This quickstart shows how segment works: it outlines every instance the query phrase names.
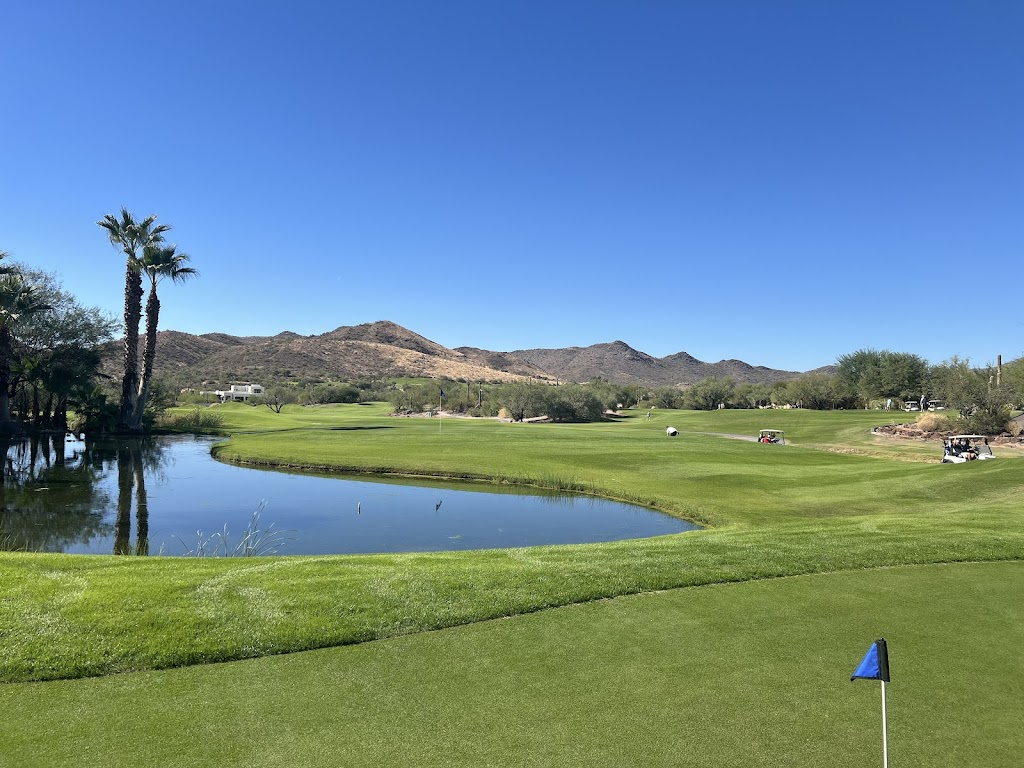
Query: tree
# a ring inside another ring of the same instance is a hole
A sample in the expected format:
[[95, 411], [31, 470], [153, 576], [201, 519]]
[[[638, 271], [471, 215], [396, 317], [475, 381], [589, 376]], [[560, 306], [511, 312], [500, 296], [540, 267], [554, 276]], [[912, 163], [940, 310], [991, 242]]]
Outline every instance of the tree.
[[20, 375], [31, 388], [31, 406], [22, 409], [23, 413], [31, 412], [33, 423], [61, 428], [66, 424], [68, 406], [74, 406], [80, 413], [84, 398], [91, 398], [100, 367], [99, 347], [112, 338], [117, 326], [116, 320], [98, 308], [83, 307], [72, 294], [64, 290], [55, 275], [17, 264], [21, 275], [34, 286], [40, 299], [47, 305], [46, 309], [32, 314], [19, 323], [16, 359]]
[[883, 352], [880, 374], [881, 392], [879, 396], [897, 398], [904, 400], [915, 400], [923, 394], [929, 370], [929, 364], [917, 354], [892, 352]]
[[138, 386], [130, 427], [131, 431], [141, 431], [144, 412], [155, 365], [158, 326], [160, 309], [160, 302], [157, 292], [157, 283], [166, 278], [170, 278], [172, 282], [182, 282], [199, 274], [195, 269], [187, 265], [191, 257], [186, 253], [177, 253], [175, 245], [165, 246], [151, 244], [144, 247], [140, 267], [142, 272], [149, 278], [150, 288], [146, 304], [146, 332], [142, 374]]
[[527, 418], [543, 415], [546, 397], [546, 386], [516, 382], [508, 384], [502, 385], [497, 392], [497, 400], [500, 405], [507, 410], [513, 421], [522, 421]]
[[10, 399], [12, 384], [12, 364], [14, 356], [15, 328], [33, 315], [48, 308], [38, 295], [34, 286], [26, 282], [23, 276], [14, 270], [0, 275], [0, 428], [11, 428]]
[[113, 247], [119, 248], [126, 256], [124, 311], [124, 369], [122, 383], [118, 428], [124, 431], [135, 431], [133, 423], [139, 383], [138, 358], [139, 325], [141, 320], [143, 295], [140, 252], [146, 247], [162, 242], [164, 233], [171, 229], [166, 225], [155, 225], [156, 214], [138, 222], [127, 209], [122, 208], [120, 220], [109, 213], [96, 223], [106, 231]]
[[695, 410], [715, 410], [720, 403], [730, 402], [735, 387], [733, 381], [730, 377], [708, 377], [696, 383], [686, 390], [684, 400], [686, 407]]
[[960, 411], [961, 415], [969, 417], [984, 397], [985, 381], [970, 365], [969, 360], [954, 356], [938, 365], [932, 367], [929, 388], [938, 399], [945, 400], [947, 405]]
[[857, 395], [865, 405], [877, 398], [917, 399], [923, 392], [929, 368], [926, 360], [915, 354], [894, 352], [887, 350], [862, 349], [838, 358], [836, 375], [840, 384]]
[[772, 401], [772, 386], [767, 383], [744, 383], [737, 386], [733, 394], [733, 400], [736, 405], [748, 408], [755, 408], [769, 405]]
[[545, 388], [546, 397], [544, 407], [549, 417], [555, 421], [586, 422], [599, 421], [604, 419], [604, 405], [599, 397], [591, 388], [577, 384], [571, 384], [559, 387]]
[[1006, 363], [1003, 367], [1001, 375], [1001, 385], [1006, 387], [1008, 393], [1013, 404], [1019, 408], [1024, 404], [1024, 357]]
[[285, 405], [297, 402], [297, 394], [293, 388], [285, 385], [278, 385], [267, 388], [262, 395], [251, 397], [248, 402], [253, 406], [264, 405], [276, 413], [280, 413]]
[[791, 404], [798, 404], [802, 407], [817, 410], [832, 410], [852, 407], [856, 405], [857, 397], [840, 377], [820, 374], [807, 374], [784, 384], [773, 392], [777, 398], [776, 402], [787, 402]]

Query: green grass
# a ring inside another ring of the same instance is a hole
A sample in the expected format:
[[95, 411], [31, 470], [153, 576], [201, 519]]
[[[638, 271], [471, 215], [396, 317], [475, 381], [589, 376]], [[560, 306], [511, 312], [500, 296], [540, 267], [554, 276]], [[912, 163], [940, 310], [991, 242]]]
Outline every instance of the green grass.
[[1024, 749], [1019, 651], [1024, 641], [1024, 563], [1002, 563], [888, 569], [689, 589], [609, 600], [375, 643], [229, 664], [44, 684], [0, 686], [4, 766], [95, 766], [445, 766], [828, 766], [839, 768], [881, 764], [879, 684], [848, 679], [872, 640], [883, 634], [889, 642], [893, 680], [887, 691], [892, 766], [1017, 766]]
[[[281, 414], [237, 404], [217, 408], [232, 439], [216, 449], [222, 459], [336, 470], [568, 487], [641, 503], [710, 525], [705, 531], [635, 541], [511, 550], [393, 555], [224, 559], [86, 557], [15, 553], [0, 557], [0, 691], [25, 703], [27, 721], [51, 710], [80, 730], [66, 745], [48, 744], [40, 731], [8, 718], [0, 743], [16, 743], [26, 766], [33, 749], [43, 749], [53, 766], [86, 749], [116, 765], [134, 755], [141, 764], [164, 764], [180, 732], [205, 748], [180, 765], [304, 764], [389, 764], [411, 754], [410, 764], [661, 764], [714, 765], [855, 765], [874, 759], [875, 740], [856, 748], [861, 708], [878, 717], [861, 684], [816, 692], [823, 674], [846, 678], [873, 638], [884, 633], [919, 680], [909, 682], [902, 727], [914, 735], [914, 765], [1004, 764], [1020, 747], [1024, 669], [1008, 654], [1024, 631], [1018, 600], [1024, 566], [1013, 562], [940, 567], [928, 564], [1024, 560], [1024, 463], [1008, 449], [994, 462], [940, 466], [935, 446], [873, 437], [870, 427], [903, 416], [876, 412], [720, 412], [642, 411], [605, 424], [553, 425], [388, 417], [385, 404], [286, 409]], [[979, 645], [992, 667], [977, 679], [955, 670], [957, 698], [945, 704], [936, 693], [955, 658], [964, 664], [960, 629]], [[134, 716], [148, 746], [124, 753], [103, 735], [100, 724]], [[709, 433], [755, 434], [762, 427], [786, 429], [788, 446], [764, 446]], [[187, 695], [210, 722], [188, 727], [175, 713]], [[214, 667], [210, 663], [338, 646], [333, 650]], [[88, 680], [27, 684], [21, 681], [102, 676], [119, 672], [135, 674]], [[955, 721], [956, 701], [971, 703], [970, 726]], [[268, 723], [269, 732], [251, 737], [256, 722]], [[669, 423], [682, 433], [672, 440], [663, 431]], [[636, 605], [628, 620], [617, 611]]]

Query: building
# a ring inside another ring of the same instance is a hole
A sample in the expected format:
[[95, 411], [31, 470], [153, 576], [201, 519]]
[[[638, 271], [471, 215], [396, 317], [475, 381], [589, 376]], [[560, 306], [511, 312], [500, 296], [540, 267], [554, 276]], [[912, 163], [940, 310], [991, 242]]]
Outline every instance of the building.
[[221, 402], [229, 402], [236, 401], [245, 402], [251, 397], [264, 394], [264, 389], [261, 385], [247, 382], [243, 383], [233, 383], [228, 390], [217, 390], [213, 393], [219, 398]]

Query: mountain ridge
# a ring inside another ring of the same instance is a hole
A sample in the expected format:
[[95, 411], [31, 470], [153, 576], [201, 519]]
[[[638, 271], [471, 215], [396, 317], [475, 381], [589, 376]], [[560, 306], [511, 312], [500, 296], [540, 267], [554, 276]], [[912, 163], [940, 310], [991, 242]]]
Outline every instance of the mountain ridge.
[[[246, 380], [266, 382], [285, 379], [354, 380], [399, 377], [447, 377], [457, 379], [495, 381], [530, 380], [552, 382], [583, 382], [599, 378], [621, 385], [667, 386], [685, 387], [710, 376], [730, 376], [738, 383], [772, 383], [801, 376], [800, 372], [754, 366], [738, 359], [724, 359], [714, 363], [703, 362], [682, 351], [658, 359], [619, 340], [582, 347], [542, 348], [499, 352], [466, 346], [450, 349], [393, 322], [385, 320], [351, 326], [341, 326], [321, 334], [305, 336], [287, 330], [272, 336], [238, 336], [217, 332], [195, 335], [173, 330], [158, 333], [156, 374], [190, 385]], [[117, 376], [119, 342], [108, 345], [107, 374]]]

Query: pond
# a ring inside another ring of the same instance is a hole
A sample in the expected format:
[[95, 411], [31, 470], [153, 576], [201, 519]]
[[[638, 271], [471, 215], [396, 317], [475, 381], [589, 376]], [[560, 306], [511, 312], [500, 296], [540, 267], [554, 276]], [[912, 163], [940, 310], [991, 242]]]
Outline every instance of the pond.
[[189, 436], [87, 440], [58, 435], [7, 440], [0, 520], [0, 549], [91, 554], [238, 554], [248, 546], [250, 554], [335, 554], [459, 550], [593, 542], [649, 537], [696, 529], [695, 525], [648, 509], [594, 498], [479, 485], [354, 479], [248, 468], [218, 462], [209, 455], [213, 438]]

